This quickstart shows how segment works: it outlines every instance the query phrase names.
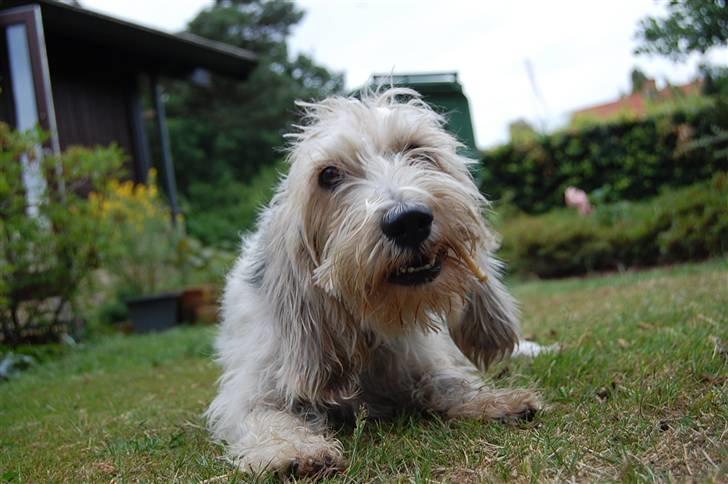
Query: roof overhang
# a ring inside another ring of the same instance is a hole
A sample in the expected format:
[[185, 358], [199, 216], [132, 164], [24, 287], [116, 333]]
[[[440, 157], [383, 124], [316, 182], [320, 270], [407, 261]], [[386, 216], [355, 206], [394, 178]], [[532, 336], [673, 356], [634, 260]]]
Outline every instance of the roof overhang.
[[128, 57], [138, 59], [140, 64], [148, 68], [153, 67], [159, 74], [178, 75], [188, 75], [201, 69], [235, 79], [246, 79], [257, 63], [257, 56], [250, 51], [190, 34], [171, 34], [54, 0], [4, 0], [0, 9], [34, 4], [40, 6], [46, 35], [51, 38], [55, 35], [93, 44], [105, 48], [124, 52]]

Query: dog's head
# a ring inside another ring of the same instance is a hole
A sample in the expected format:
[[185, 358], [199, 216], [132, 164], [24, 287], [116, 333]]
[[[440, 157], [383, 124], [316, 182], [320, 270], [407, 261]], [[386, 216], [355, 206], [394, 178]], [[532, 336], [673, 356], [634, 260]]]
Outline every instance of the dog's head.
[[286, 210], [298, 226], [295, 232], [308, 261], [313, 282], [342, 303], [356, 317], [390, 331], [414, 324], [429, 325], [461, 304], [464, 296], [477, 279], [478, 271], [472, 260], [493, 241], [481, 215], [486, 202], [476, 187], [468, 170], [469, 160], [456, 154], [460, 145], [443, 127], [444, 119], [423, 102], [416, 92], [408, 89], [390, 89], [381, 94], [366, 96], [362, 99], [331, 98], [317, 104], [304, 104], [305, 121], [299, 132], [291, 136], [290, 170], [281, 192], [285, 197]]

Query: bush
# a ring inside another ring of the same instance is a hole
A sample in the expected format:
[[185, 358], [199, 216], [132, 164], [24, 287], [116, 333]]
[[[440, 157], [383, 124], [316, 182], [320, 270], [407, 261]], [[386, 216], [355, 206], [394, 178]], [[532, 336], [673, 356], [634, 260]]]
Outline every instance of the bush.
[[193, 183], [189, 190], [190, 203], [186, 204], [187, 226], [190, 235], [205, 243], [237, 250], [242, 232], [250, 229], [254, 226], [258, 213], [272, 197], [276, 185], [285, 166], [282, 161], [273, 165], [264, 167], [245, 184], [228, 178], [214, 184], [200, 183]]
[[728, 170], [728, 119], [719, 101], [715, 106], [692, 111], [682, 111], [641, 121], [629, 121], [592, 127], [576, 132], [558, 133], [525, 143], [504, 145], [483, 154], [480, 178], [480, 190], [493, 199], [510, 200], [526, 213], [541, 213], [563, 206], [563, 192], [570, 185], [576, 186], [590, 193], [591, 197], [600, 202], [644, 199], [658, 194], [662, 188], [682, 186], [708, 179], [716, 172]]
[[116, 321], [126, 318], [125, 300], [135, 297], [179, 290], [192, 285], [220, 284], [226, 271], [232, 263], [234, 256], [218, 249], [206, 247], [198, 240], [185, 234], [184, 217], [178, 216], [173, 225], [171, 210], [156, 188], [156, 171], [150, 170], [147, 185], [135, 184], [129, 180], [109, 180], [106, 196], [101, 200], [92, 192], [89, 199], [94, 208], [94, 215], [99, 225], [103, 226], [108, 233], [108, 248], [102, 256], [101, 260], [107, 292], [104, 303], [98, 306], [96, 314], [99, 323]]
[[148, 185], [135, 184], [132, 180], [110, 180], [106, 189], [107, 193], [105, 197], [99, 198], [96, 193], [91, 193], [89, 199], [94, 209], [94, 215], [100, 225], [104, 226], [109, 235], [109, 246], [102, 259], [103, 266], [110, 274], [118, 286], [118, 290], [127, 297], [144, 295], [179, 289], [182, 284], [182, 264], [180, 248], [184, 246], [184, 236], [181, 217], [173, 226], [170, 209], [157, 190], [155, 171], [150, 170]]
[[105, 199], [107, 179], [120, 174], [123, 156], [116, 147], [92, 149], [71, 148], [58, 157], [42, 154], [43, 135], [39, 133], [17, 133], [0, 122], [0, 321], [2, 325], [2, 338], [5, 343], [15, 344], [22, 339], [43, 339], [59, 332], [78, 330], [77, 294], [107, 249], [109, 240], [103, 226], [95, 221], [93, 205], [85, 195], [95, 191], [99, 199]]
[[556, 277], [582, 274], [593, 271], [610, 270], [628, 267], [639, 267], [701, 259], [726, 253], [728, 249], [728, 173], [718, 173], [710, 181], [667, 192], [651, 200], [639, 203], [622, 202], [598, 207], [590, 216], [582, 217], [572, 210], [560, 209], [541, 215], [520, 215], [502, 223], [499, 229], [504, 239], [500, 255], [504, 258], [512, 272], [520, 274], [534, 274], [540, 277]]

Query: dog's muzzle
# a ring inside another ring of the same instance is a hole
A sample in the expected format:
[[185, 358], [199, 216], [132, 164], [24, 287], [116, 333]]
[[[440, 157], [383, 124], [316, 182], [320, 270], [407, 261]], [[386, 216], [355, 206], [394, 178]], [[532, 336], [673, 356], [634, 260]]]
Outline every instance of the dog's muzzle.
[[424, 205], [412, 205], [400, 204], [386, 212], [381, 221], [381, 228], [386, 237], [400, 248], [410, 251], [414, 254], [407, 263], [399, 267], [389, 274], [388, 281], [393, 284], [411, 286], [429, 283], [437, 277], [442, 270], [442, 253], [426, 254], [419, 250], [422, 244], [430, 236], [433, 219], [432, 211]]

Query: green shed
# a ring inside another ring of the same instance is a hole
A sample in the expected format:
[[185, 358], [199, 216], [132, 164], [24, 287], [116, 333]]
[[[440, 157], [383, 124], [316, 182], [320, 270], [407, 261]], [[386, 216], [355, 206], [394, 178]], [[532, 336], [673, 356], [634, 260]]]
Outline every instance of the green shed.
[[478, 156], [468, 100], [464, 93], [456, 72], [445, 72], [441, 73], [399, 74], [373, 74], [368, 83], [368, 87], [383, 86], [406, 87], [411, 88], [419, 92], [427, 103], [431, 105], [436, 111], [446, 115], [447, 123], [447, 129], [459, 139], [467, 148], [463, 154], [474, 158]]

